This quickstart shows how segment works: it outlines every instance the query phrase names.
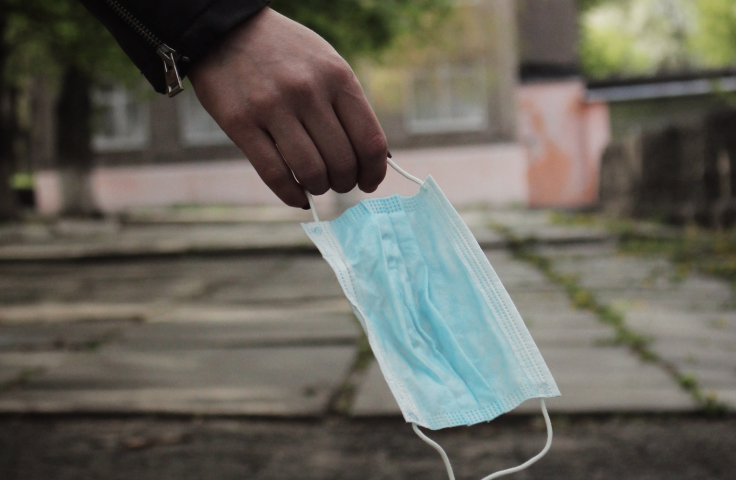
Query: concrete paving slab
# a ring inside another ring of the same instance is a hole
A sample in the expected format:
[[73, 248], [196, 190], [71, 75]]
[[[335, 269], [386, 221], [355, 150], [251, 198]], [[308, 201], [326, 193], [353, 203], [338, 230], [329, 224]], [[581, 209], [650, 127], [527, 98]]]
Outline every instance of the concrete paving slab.
[[64, 364], [68, 359], [70, 354], [66, 352], [0, 352], [0, 394], [5, 390], [5, 386], [19, 380], [27, 381], [34, 377], [45, 373]]
[[[219, 350], [194, 350], [155, 352], [133, 352], [118, 348], [106, 348], [95, 354], [66, 354], [63, 362], [43, 376], [30, 380], [25, 386], [0, 393], [0, 412], [42, 412], [65, 413], [95, 412], [118, 413], [176, 413], [214, 415], [226, 414], [312, 416], [323, 412], [332, 393], [344, 378], [355, 352], [354, 347], [302, 347], [298, 348], [258, 348]], [[0, 360], [8, 355], [0, 354]]]
[[667, 309], [644, 308], [639, 310], [632, 310], [628, 312], [626, 318], [627, 322], [632, 328], [639, 329], [653, 335], [665, 335], [674, 337], [685, 336], [689, 338], [722, 339], [732, 339], [736, 334], [736, 312], [689, 312], [675, 311]]
[[736, 369], [730, 367], [720, 368], [715, 368], [711, 366], [691, 365], [682, 367], [682, 373], [689, 375], [693, 375], [697, 380], [702, 389], [707, 393], [712, 392], [718, 393], [725, 392], [736, 389]]
[[486, 215], [490, 223], [499, 224], [511, 229], [518, 238], [533, 238], [545, 242], [560, 244], [568, 243], [607, 242], [614, 236], [602, 228], [591, 226], [580, 226], [556, 225], [551, 222], [551, 212], [542, 210], [536, 211], [507, 209], [509, 210], [487, 210]]
[[536, 318], [554, 315], [564, 315], [574, 311], [571, 305], [567, 294], [558, 289], [552, 289], [545, 291], [525, 291], [519, 290], [510, 293], [512, 300], [523, 318], [532, 317]]
[[0, 363], [0, 390], [4, 389], [6, 385], [8, 385], [18, 379], [24, 369], [14, 366], [7, 366]]
[[573, 347], [598, 346], [609, 343], [614, 339], [614, 333], [611, 328], [603, 325], [599, 326], [582, 326], [575, 328], [565, 328], [541, 326], [537, 323], [530, 326], [535, 343], [553, 347]]
[[718, 279], [696, 274], [692, 274], [683, 279], [678, 279], [674, 267], [664, 258], [625, 256], [614, 252], [597, 256], [559, 256], [554, 259], [554, 268], [560, 272], [576, 276], [581, 286], [595, 293], [598, 300], [628, 310], [645, 307], [663, 307], [675, 311], [724, 311], [734, 308], [734, 294], [729, 284]]
[[104, 322], [127, 321], [144, 321], [154, 316], [159, 309], [166, 308], [166, 305], [148, 304], [124, 304], [96, 303], [82, 302], [78, 303], [43, 303], [0, 307], [0, 325], [16, 324], [59, 323], [67, 323], [91, 321]]
[[89, 350], [122, 335], [123, 330], [136, 324], [138, 322], [121, 320], [122, 321], [110, 321], [59, 323], [28, 322], [9, 324], [0, 324], [0, 352], [7, 351], [34, 352], [39, 351], [70, 350]]
[[[259, 345], [318, 344], [354, 344], [360, 334], [360, 328], [346, 300], [327, 304], [303, 305], [289, 308], [194, 305], [174, 305], [167, 309], [151, 306], [140, 320], [85, 318], [90, 310], [80, 307], [76, 317], [71, 307], [63, 312], [56, 312], [55, 322], [38, 321], [46, 312], [33, 313], [33, 306], [29, 306], [25, 321], [0, 323], [0, 351], [83, 350], [94, 349], [102, 343], [114, 342], [132, 349], [159, 348], [177, 349], [190, 348], [230, 348]], [[99, 311], [114, 310], [98, 304]], [[16, 321], [21, 317], [16, 306]], [[59, 313], [64, 314], [60, 322]]]
[[361, 385], [358, 388], [350, 413], [354, 416], [370, 416], [401, 415], [400, 409], [387, 384], [378, 364], [374, 361], [369, 367]]
[[[594, 413], [624, 411], [644, 411], [651, 412], [674, 411], [690, 411], [699, 408], [695, 401], [675, 383], [668, 374], [655, 365], [642, 363], [623, 348], [594, 348], [590, 347], [576, 348], [561, 348], [537, 342], [563, 396], [547, 401], [550, 411], [561, 413]], [[354, 416], [393, 415], [399, 413], [399, 409], [377, 365], [373, 364], [358, 391], [352, 412]], [[532, 413], [539, 411], [539, 401], [527, 401], [513, 412]]]
[[352, 311], [345, 297], [327, 300], [303, 301], [296, 303], [282, 302], [282, 304], [224, 305], [205, 303], [184, 303], [170, 304], [165, 302], [144, 304], [72, 303], [63, 304], [51, 303], [0, 307], [0, 326], [16, 324], [71, 323], [80, 323], [87, 322], [98, 323], [122, 321], [139, 322], [216, 323], [237, 323], [257, 321], [290, 319], [313, 315], [350, 314]]
[[35, 261], [57, 259], [71, 259], [140, 256], [166, 256], [200, 252], [244, 252], [286, 249], [302, 251], [317, 251], [314, 246], [297, 223], [246, 223], [222, 225], [149, 225], [142, 227], [129, 226], [117, 229], [113, 232], [97, 232], [93, 235], [78, 237], [52, 237], [42, 241], [0, 245], [0, 261]]
[[702, 368], [727, 369], [732, 368], [736, 369], [736, 355], [733, 350], [729, 351], [715, 348], [706, 344], [698, 344], [685, 340], [665, 340], [655, 339], [651, 346], [653, 350], [665, 359], [682, 368], [689, 366], [699, 366]]
[[231, 282], [219, 288], [211, 295], [211, 300], [219, 302], [235, 302], [281, 300], [297, 300], [317, 298], [330, 298], [343, 297], [344, 295], [332, 269], [321, 256], [301, 256], [288, 258], [278, 265], [273, 265], [272, 269], [258, 281], [246, 286], [239, 282]]
[[717, 399], [718, 401], [730, 406], [731, 409], [736, 408], [736, 393], [736, 389], [719, 389], [717, 395]]
[[208, 301], [220, 303], [239, 303], [341, 296], [342, 292], [330, 266], [318, 255], [266, 255], [262, 256], [191, 258], [138, 259], [123, 262], [113, 261], [100, 261], [75, 264], [56, 263], [44, 264], [42, 269], [34, 265], [0, 264], [0, 300], [5, 306], [35, 303], [142, 303], [168, 301]]
[[525, 323], [534, 333], [542, 329], [552, 329], [566, 332], [579, 329], [600, 328], [604, 331], [612, 332], [611, 328], [596, 320], [594, 316], [587, 311], [575, 310], [548, 313], [542, 311], [537, 306], [537, 310], [531, 313], [525, 315], [522, 309], [522, 316]]
[[[114, 342], [132, 350], [153, 350], [199, 348], [241, 348], [249, 346], [306, 345], [355, 344], [360, 335], [361, 328], [351, 312], [338, 313], [304, 312], [294, 310], [284, 312], [283, 316], [277, 317], [271, 312], [261, 317], [257, 317], [246, 311], [240, 320], [228, 321], [221, 315], [217, 321], [188, 322], [160, 322], [137, 325], [124, 331]], [[233, 315], [232, 319], [237, 318], [237, 311], [228, 311]]]
[[554, 288], [545, 278], [543, 274], [537, 270], [516, 260], [506, 251], [496, 250], [498, 251], [485, 251], [486, 256], [508, 292], [525, 291], [544, 291]]

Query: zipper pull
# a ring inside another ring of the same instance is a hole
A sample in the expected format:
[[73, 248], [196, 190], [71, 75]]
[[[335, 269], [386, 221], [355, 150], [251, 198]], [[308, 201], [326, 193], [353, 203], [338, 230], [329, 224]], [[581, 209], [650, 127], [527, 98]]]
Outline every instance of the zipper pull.
[[167, 93], [169, 97], [173, 97], [184, 90], [181, 78], [178, 69], [177, 62], [180, 58], [179, 54], [173, 49], [162, 43], [157, 49], [156, 52], [163, 61]]

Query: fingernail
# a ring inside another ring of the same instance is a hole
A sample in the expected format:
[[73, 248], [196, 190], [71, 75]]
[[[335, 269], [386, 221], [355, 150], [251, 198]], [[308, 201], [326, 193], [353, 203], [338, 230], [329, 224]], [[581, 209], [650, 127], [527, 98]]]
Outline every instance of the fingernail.
[[390, 151], [387, 151], [387, 156], [388, 158], [392, 158], [392, 155]]
[[304, 210], [310, 210], [310, 206], [308, 205], [303, 207], [300, 207]]

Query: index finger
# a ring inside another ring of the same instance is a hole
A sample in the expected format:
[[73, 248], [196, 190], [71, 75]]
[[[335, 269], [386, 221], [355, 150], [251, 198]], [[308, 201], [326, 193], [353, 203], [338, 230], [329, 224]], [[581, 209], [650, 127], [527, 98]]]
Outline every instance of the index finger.
[[350, 81], [344, 83], [333, 101], [333, 108], [351, 143], [358, 162], [358, 185], [361, 190], [369, 193], [375, 191], [385, 177], [387, 165], [387, 143], [385, 135], [357, 80], [353, 75]]

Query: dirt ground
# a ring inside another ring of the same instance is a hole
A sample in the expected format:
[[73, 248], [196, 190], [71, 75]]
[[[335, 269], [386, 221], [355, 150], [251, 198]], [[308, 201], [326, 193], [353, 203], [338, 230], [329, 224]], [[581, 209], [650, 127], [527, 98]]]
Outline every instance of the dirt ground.
[[[317, 420], [277, 420], [132, 417], [128, 418], [17, 417], [0, 417], [0, 480], [102, 479], [171, 480], [208, 479], [336, 479], [375, 480], [446, 479], [446, 475], [438, 454], [416, 437], [409, 426], [398, 418], [355, 420], [332, 418]], [[733, 479], [736, 471], [736, 417], [672, 416], [620, 416], [612, 417], [554, 417], [555, 440], [549, 454], [530, 469], [508, 478], [586, 480], [621, 479], [640, 480]], [[450, 456], [458, 479], [480, 479], [491, 472], [519, 464], [540, 451], [545, 439], [543, 422], [537, 417], [503, 417], [489, 424], [431, 432], [430, 436], [443, 445]]]

